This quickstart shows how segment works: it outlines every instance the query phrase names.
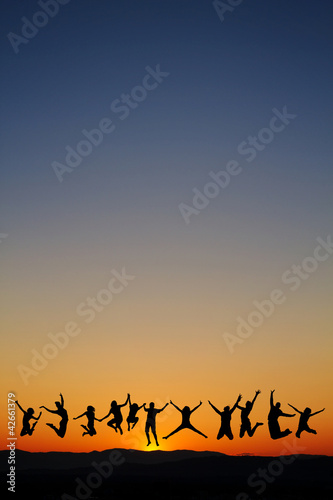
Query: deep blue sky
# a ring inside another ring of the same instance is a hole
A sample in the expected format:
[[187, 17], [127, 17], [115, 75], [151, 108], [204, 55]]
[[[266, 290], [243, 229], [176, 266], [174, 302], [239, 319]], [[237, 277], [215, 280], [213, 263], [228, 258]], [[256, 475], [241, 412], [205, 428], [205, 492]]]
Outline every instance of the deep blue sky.
[[[283, 247], [291, 235], [302, 244], [328, 227], [331, 191], [332, 45], [332, 6], [328, 0], [316, 7], [312, 1], [245, 1], [221, 22], [210, 1], [73, 1], [59, 7], [59, 13], [15, 54], [7, 38], [8, 32], [21, 33], [23, 15], [30, 19], [40, 8], [35, 1], [5, 1], [1, 22], [3, 41], [2, 113], [5, 118], [2, 129], [2, 175], [4, 216], [1, 230], [18, 238], [16, 244], [22, 248], [24, 237], [36, 242], [42, 233], [67, 247], [66, 236], [72, 234], [72, 225], [82, 227], [77, 236], [88, 244], [112, 231], [134, 235], [130, 241], [136, 242], [137, 233], [154, 236], [158, 242], [165, 233], [175, 245], [179, 234], [202, 241], [202, 232], [209, 232], [203, 238], [231, 230], [240, 235], [250, 227], [255, 239], [270, 229]], [[191, 202], [193, 187], [204, 187], [210, 171], [222, 169], [230, 159], [237, 159], [244, 167], [243, 173], [186, 228], [177, 205]], [[94, 128], [103, 117], [114, 118], [116, 130], [60, 184], [51, 166], [53, 161], [64, 161], [66, 144], [74, 147], [83, 138], [80, 130]], [[285, 106], [298, 117], [249, 165], [237, 152], [238, 144], [268, 125], [274, 107], [280, 109]], [[109, 110], [111, 102], [141, 83], [147, 65], [157, 66], [171, 74], [123, 122]], [[191, 242], [181, 240], [186, 247]]]

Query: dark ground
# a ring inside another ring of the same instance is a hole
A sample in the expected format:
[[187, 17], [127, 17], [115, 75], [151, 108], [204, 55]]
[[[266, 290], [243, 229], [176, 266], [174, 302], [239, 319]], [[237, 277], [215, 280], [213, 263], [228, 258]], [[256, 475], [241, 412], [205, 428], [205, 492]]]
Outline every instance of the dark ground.
[[[65, 453], [61, 452], [33, 453], [16, 450], [15, 477], [16, 484], [15, 493], [8, 492], [8, 497], [17, 500], [31, 497], [35, 500], [114, 499], [181, 500], [185, 499], [198, 500], [281, 500], [333, 500], [333, 457], [301, 455], [285, 459], [291, 463], [283, 463], [279, 457], [229, 456], [214, 452], [195, 452], [183, 450], [170, 452], [156, 451], [150, 453], [133, 450], [120, 450], [112, 455], [112, 450], [87, 453]], [[7, 491], [6, 475], [9, 471], [8, 458], [8, 451], [0, 451], [0, 467], [2, 478], [1, 492]]]

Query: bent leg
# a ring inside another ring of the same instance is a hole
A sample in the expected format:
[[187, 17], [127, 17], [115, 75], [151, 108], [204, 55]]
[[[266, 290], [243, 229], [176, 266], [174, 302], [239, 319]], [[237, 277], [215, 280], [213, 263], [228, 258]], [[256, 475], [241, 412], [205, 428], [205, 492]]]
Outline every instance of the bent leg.
[[317, 431], [313, 429], [311, 429], [307, 424], [304, 430], [308, 432], [308, 433], [317, 434]]
[[132, 430], [134, 428], [137, 423], [138, 423], [139, 419], [138, 417], [135, 417], [133, 420]]
[[260, 423], [258, 421], [252, 429], [251, 428], [248, 430], [248, 434], [251, 438], [253, 436], [258, 426], [259, 427], [261, 425], [263, 425], [263, 423]]
[[109, 421], [108, 420], [107, 425], [112, 428], [117, 432], [117, 427], [114, 425], [115, 421], [114, 419], [113, 419]]
[[285, 430], [280, 432], [280, 435], [274, 439], [277, 439], [285, 437], [292, 433], [293, 432], [289, 429], [287, 429]]
[[53, 429], [55, 432], [58, 432], [58, 429], [51, 423], [46, 423], [46, 425]]

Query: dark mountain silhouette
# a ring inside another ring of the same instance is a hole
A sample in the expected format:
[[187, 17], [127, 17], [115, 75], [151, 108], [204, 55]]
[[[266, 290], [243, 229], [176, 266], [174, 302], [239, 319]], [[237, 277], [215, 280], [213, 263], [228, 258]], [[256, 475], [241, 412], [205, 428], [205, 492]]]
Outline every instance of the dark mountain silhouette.
[[[26, 498], [33, 493], [34, 500], [71, 500], [79, 498], [92, 499], [133, 499], [145, 497], [162, 499], [241, 500], [263, 499], [268, 500], [286, 499], [290, 500], [331, 499], [333, 491], [333, 457], [323, 456], [300, 455], [291, 463], [284, 466], [282, 472], [275, 477], [268, 475], [273, 481], [265, 484], [263, 493], [256, 493], [259, 488], [258, 477], [254, 487], [248, 484], [248, 479], [260, 469], [278, 471], [279, 457], [239, 456], [230, 456], [215, 452], [197, 452], [186, 450], [179, 450], [170, 452], [160, 451], [150, 452], [120, 449], [116, 451], [123, 462], [113, 467], [112, 474], [105, 465], [114, 450], [96, 451], [88, 453], [72, 453], [60, 452], [32, 453], [16, 450], [16, 499]], [[8, 451], [0, 451], [0, 469], [3, 473], [8, 470]], [[104, 470], [96, 468], [93, 464], [104, 465]]]

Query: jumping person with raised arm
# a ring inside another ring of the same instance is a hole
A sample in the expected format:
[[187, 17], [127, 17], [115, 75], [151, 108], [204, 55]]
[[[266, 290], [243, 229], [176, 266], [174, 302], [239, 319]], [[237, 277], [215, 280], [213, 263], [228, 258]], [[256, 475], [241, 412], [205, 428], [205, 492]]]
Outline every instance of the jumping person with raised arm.
[[290, 404], [288, 402], [288, 405], [294, 409], [294, 410], [300, 414], [299, 422], [297, 431], [296, 432], [296, 438], [300, 438], [301, 433], [304, 431], [309, 432], [307, 433], [317, 434], [316, 430], [312, 429], [308, 426], [308, 422], [309, 418], [324, 411], [326, 409], [324, 408], [316, 412], [312, 413], [310, 408], [305, 408], [303, 412], [302, 412]]
[[87, 426], [81, 424], [81, 427], [86, 431], [84, 432], [83, 432], [82, 436], [88, 435], [92, 436], [96, 435], [96, 431], [94, 425], [94, 420], [96, 419], [95, 414], [95, 409], [93, 406], [89, 405], [88, 407], [87, 405], [87, 410], [85, 412], [78, 416], [73, 418], [73, 420], [76, 420], [84, 416], [86, 416], [88, 420]]
[[123, 434], [122, 427], [121, 429], [121, 424], [123, 420], [121, 409], [122, 407], [126, 406], [129, 400], [129, 393], [125, 402], [125, 403], [121, 404], [117, 404], [115, 400], [111, 402], [110, 409], [107, 415], [101, 419], [95, 419], [100, 422], [101, 422], [112, 414], [113, 414], [114, 418], [107, 422], [107, 425], [112, 428], [117, 432], [119, 428], [119, 430], [121, 435]]
[[126, 420], [127, 420], [128, 427], [128, 431], [130, 431], [130, 424], [134, 424], [132, 425], [132, 429], [134, 428], [137, 423], [139, 419], [136, 415], [139, 410], [144, 407], [144, 404], [143, 403], [140, 407], [137, 403], [131, 403], [130, 395], [128, 395], [129, 407], [129, 412], [128, 416]]
[[169, 437], [183, 429], [187, 428], [201, 435], [206, 438], [208, 437], [200, 431], [195, 428], [190, 422], [190, 415], [202, 405], [202, 404], [201, 400], [200, 403], [196, 407], [191, 410], [188, 406], [184, 406], [182, 410], [177, 406], [170, 400], [170, 404], [172, 404], [182, 415], [182, 421], [181, 423], [176, 429], [162, 439], [168, 439]]
[[[34, 417], [34, 410], [33, 408], [29, 408], [25, 411], [21, 406], [18, 401], [14, 401], [22, 412], [23, 412], [22, 429], [19, 436], [23, 436], [27, 435], [31, 436], [33, 433], [37, 424], [42, 412], [39, 413], [38, 417]], [[32, 419], [36, 420], [30, 428], [30, 420]]]
[[225, 434], [231, 441], [233, 438], [233, 434], [231, 428], [231, 421], [232, 413], [233, 413], [242, 397], [240, 393], [234, 405], [230, 410], [230, 406], [225, 406], [223, 411], [218, 410], [209, 400], [208, 402], [213, 409], [217, 413], [221, 416], [221, 424], [217, 437], [218, 440], [222, 438]]
[[254, 397], [252, 401], [247, 401], [245, 405], [245, 407], [243, 407], [237, 404], [237, 408], [241, 410], [241, 424], [239, 437], [242, 438], [246, 432], [248, 433], [249, 437], [252, 437], [258, 426], [260, 426], [264, 424], [260, 422], [257, 422], [253, 428], [251, 428], [251, 423], [249, 419], [249, 415], [252, 410], [255, 401], [257, 397], [261, 392], [260, 390], [257, 390]]
[[288, 414], [283, 412], [280, 408], [281, 405], [279, 401], [274, 405], [273, 395], [273, 394], [276, 391], [272, 389], [270, 397], [270, 411], [268, 415], [268, 425], [271, 438], [275, 440], [289, 435], [292, 431], [288, 428], [282, 432], [279, 425], [278, 418], [282, 416], [287, 417], [294, 417], [296, 414]]
[[150, 429], [151, 430], [155, 439], [156, 445], [156, 446], [160, 446], [159, 445], [157, 438], [156, 429], [156, 415], [164, 410], [169, 403], [166, 403], [163, 408], [159, 409], [156, 409], [154, 404], [155, 403], [151, 402], [148, 409], [147, 410], [146, 406], [144, 402], [144, 409], [147, 413], [147, 418], [146, 422], [145, 431], [147, 438], [148, 442], [147, 445], [148, 447], [151, 443], [149, 433]]
[[49, 412], [55, 414], [59, 415], [61, 418], [59, 425], [59, 429], [51, 423], [47, 423], [46, 426], [47, 425], [55, 431], [58, 436], [62, 438], [65, 436], [67, 428], [68, 420], [68, 414], [65, 408], [64, 407], [64, 399], [61, 393], [60, 394], [61, 401], [60, 402], [56, 401], [55, 404], [57, 408], [56, 410], [51, 410], [49, 409], [44, 406], [40, 406], [40, 408], [43, 408]]

